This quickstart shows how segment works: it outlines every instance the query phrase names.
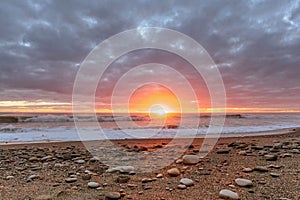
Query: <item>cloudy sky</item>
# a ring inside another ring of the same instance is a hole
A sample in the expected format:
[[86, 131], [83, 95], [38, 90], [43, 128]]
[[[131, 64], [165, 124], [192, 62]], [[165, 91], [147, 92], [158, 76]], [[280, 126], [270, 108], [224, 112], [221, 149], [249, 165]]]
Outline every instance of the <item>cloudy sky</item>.
[[[249, 1], [157, 1], [66, 1], [25, 1], [1, 0], [0, 14], [0, 112], [37, 110], [43, 108], [49, 108], [57, 111], [68, 109], [70, 105], [74, 80], [81, 63], [93, 48], [109, 37], [125, 30], [144, 27], [160, 27], [172, 29], [183, 33], [194, 39], [204, 47], [217, 65], [223, 78], [227, 94], [227, 106], [233, 108], [262, 108], [282, 110], [299, 110], [300, 106], [300, 5], [299, 1], [253, 0]], [[130, 53], [117, 60], [107, 72], [99, 85], [99, 94], [105, 104], [117, 79], [121, 77], [124, 72], [123, 68], [127, 70], [134, 65], [150, 62], [162, 63], [176, 68], [191, 81], [199, 78], [182, 59], [164, 52], [149, 50]], [[193, 83], [196, 91], [204, 93], [202, 84]]]

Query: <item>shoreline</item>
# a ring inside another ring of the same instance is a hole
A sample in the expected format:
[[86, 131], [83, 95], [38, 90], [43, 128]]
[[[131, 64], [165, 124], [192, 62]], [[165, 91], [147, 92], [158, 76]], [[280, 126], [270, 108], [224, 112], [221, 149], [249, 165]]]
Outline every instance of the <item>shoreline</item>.
[[[109, 141], [116, 142], [134, 140], [132, 141], [151, 140], [171, 140], [174, 138], [169, 138], [165, 137], [167, 138], [134, 138], [114, 139], [99, 140], [91, 141], [83, 141], [79, 140], [75, 141], [53, 140], [30, 141], [12, 142], [0, 142], [0, 147], [2, 146], [17, 145], [38, 144], [42, 144], [49, 143], [53, 144], [62, 143], [72, 143], [72, 142], [76, 143], [80, 143], [102, 141]], [[252, 132], [246, 133], [248, 132], [242, 133], [228, 133], [220, 134], [219, 137], [217, 135], [217, 139], [226, 138], [242, 138], [255, 137], [276, 136], [284, 135], [293, 133], [300, 129], [300, 127], [295, 127], [291, 128], [285, 128], [281, 129], [264, 131], [256, 132]], [[177, 139], [187, 139], [191, 138], [198, 139], [204, 139], [205, 137], [204, 135], [203, 137], [199, 135], [195, 137], [181, 137]], [[214, 137], [206, 137], [209, 138], [216, 138]]]

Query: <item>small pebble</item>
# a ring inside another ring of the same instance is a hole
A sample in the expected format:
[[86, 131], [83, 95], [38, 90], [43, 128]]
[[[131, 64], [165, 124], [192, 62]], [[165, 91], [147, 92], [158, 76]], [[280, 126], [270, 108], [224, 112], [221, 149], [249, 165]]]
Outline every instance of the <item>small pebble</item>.
[[177, 185], [177, 188], [180, 189], [186, 189], [187, 187], [187, 186], [183, 184], [181, 184]]
[[238, 194], [230, 190], [224, 189], [219, 192], [219, 197], [225, 199], [236, 199], [236, 200], [240, 199]]
[[281, 175], [277, 173], [271, 173], [269, 174], [273, 177], [279, 177]]
[[95, 182], [88, 182], [88, 187], [91, 188], [95, 188], [99, 187], [99, 183]]
[[172, 168], [168, 170], [167, 173], [171, 176], [175, 177], [180, 175], [180, 171], [176, 168]]
[[182, 178], [180, 181], [181, 184], [188, 186], [193, 186], [194, 184], [193, 180], [186, 178]]
[[66, 178], [65, 181], [67, 183], [72, 183], [77, 181], [77, 178]]
[[156, 178], [162, 178], [163, 176], [163, 174], [157, 174]]
[[121, 198], [121, 194], [118, 192], [110, 192], [105, 195], [107, 199], [120, 199]]
[[253, 182], [250, 180], [241, 178], [237, 178], [236, 180], [235, 178], [235, 182], [238, 186], [245, 187], [249, 187], [253, 186]]

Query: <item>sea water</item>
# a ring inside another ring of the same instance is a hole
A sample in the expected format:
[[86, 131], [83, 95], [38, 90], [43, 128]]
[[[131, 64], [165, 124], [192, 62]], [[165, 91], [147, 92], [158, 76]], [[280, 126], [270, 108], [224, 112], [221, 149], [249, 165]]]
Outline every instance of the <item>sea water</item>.
[[[0, 113], [0, 143], [40, 142], [43, 141], [75, 141], [101, 139], [120, 139], [143, 138], [162, 138], [185, 137], [205, 137], [208, 133], [208, 129], [214, 126], [211, 115], [207, 114], [186, 114], [182, 115], [176, 114], [169, 114], [165, 116], [151, 116], [147, 114], [136, 114], [132, 115], [120, 114], [102, 114], [92, 117], [87, 114], [74, 118], [72, 114], [62, 113], [53, 114], [43, 113], [28, 113], [24, 114], [6, 113]], [[253, 114], [237, 114], [217, 115], [214, 117], [224, 119], [224, 124], [217, 124], [222, 127], [220, 137], [233, 136], [243, 136], [257, 134], [272, 134], [279, 130], [288, 129], [292, 129], [300, 126], [300, 113], [257, 113]], [[78, 121], [76, 126], [74, 121]]]

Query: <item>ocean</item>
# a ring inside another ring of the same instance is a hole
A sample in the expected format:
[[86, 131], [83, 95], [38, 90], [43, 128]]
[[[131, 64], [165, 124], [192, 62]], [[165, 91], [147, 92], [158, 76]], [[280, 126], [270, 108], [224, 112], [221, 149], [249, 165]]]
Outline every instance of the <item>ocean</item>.
[[[80, 129], [84, 131], [90, 137], [84, 137], [78, 134], [74, 119], [72, 114], [62, 113], [53, 114], [45, 113], [28, 113], [24, 114], [8, 113], [0, 113], [0, 143], [46, 142], [51, 141], [70, 141], [93, 140], [93, 136], [97, 136], [101, 129], [103, 132], [102, 139], [122, 139], [145, 138], [161, 138], [186, 137], [204, 137], [207, 133], [208, 128], [213, 125], [211, 123], [211, 116], [207, 114], [186, 114], [182, 115], [176, 114], [168, 114], [168, 117], [155, 117], [144, 114], [137, 114], [129, 116], [122, 114], [98, 114], [96, 118], [97, 119], [96, 126], [93, 117], [85, 115], [76, 118], [80, 123]], [[222, 128], [221, 137], [232, 136], [243, 136], [257, 134], [271, 134], [286, 129], [291, 129], [300, 127], [300, 113], [252, 113], [250, 114], [228, 114], [225, 116], [216, 116], [219, 117], [225, 117], [225, 122]]]

